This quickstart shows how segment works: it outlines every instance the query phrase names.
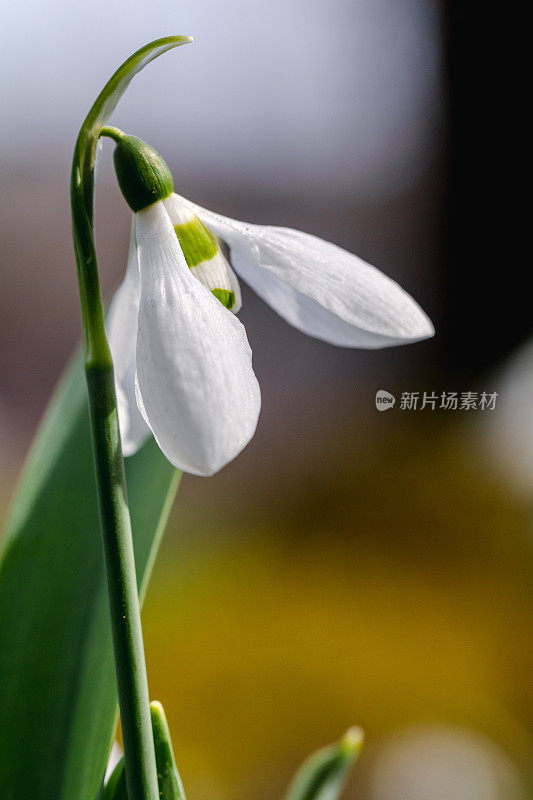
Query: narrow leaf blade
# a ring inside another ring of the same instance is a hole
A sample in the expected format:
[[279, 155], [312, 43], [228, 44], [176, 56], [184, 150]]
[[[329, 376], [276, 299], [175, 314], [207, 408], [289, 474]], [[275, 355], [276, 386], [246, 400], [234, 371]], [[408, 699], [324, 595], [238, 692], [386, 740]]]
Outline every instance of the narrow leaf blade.
[[[52, 401], [32, 451], [10, 515], [0, 568], [0, 685], [3, 691], [0, 706], [0, 797], [11, 800], [89, 800], [97, 795], [105, 769], [116, 722], [117, 708], [113, 654], [93, 467], [86, 392], [81, 359], [76, 360]], [[139, 588], [143, 594], [177, 483], [178, 473], [166, 460], [152, 440], [140, 452], [125, 461], [133, 527]]]
[[363, 743], [363, 734], [361, 729], [355, 727], [349, 729], [339, 742], [323, 748], [309, 757], [296, 774], [285, 796], [285, 800], [337, 800], [345, 784], [351, 767], [361, 750]]
[[176, 766], [167, 720], [162, 705], [156, 701], [150, 704], [150, 708], [155, 749], [159, 788], [161, 800], [185, 800], [185, 795], [180, 775]]

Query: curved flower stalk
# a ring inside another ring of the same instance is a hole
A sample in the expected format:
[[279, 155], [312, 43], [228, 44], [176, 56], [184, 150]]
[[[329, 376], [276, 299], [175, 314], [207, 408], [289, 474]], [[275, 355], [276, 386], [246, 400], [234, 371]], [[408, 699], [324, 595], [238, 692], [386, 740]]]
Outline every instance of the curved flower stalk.
[[97, 98], [81, 127], [74, 150], [71, 178], [72, 226], [81, 304], [84, 360], [89, 402], [91, 431], [100, 520], [105, 560], [119, 702], [125, 753], [125, 766], [129, 800], [156, 800], [159, 796], [153, 739], [148, 701], [148, 691], [129, 509], [118, 419], [113, 366], [105, 329], [93, 232], [94, 168], [98, 139], [104, 126], [133, 77], [153, 59], [173, 48], [193, 41], [189, 36], [171, 36], [150, 43], [136, 52], [115, 72]]
[[[110, 127], [102, 132], [116, 140], [115, 163], [120, 186], [134, 212], [127, 273], [112, 301], [106, 323], [116, 372], [116, 386], [124, 454], [134, 454], [152, 432], [168, 460], [185, 471], [207, 476], [217, 471], [241, 451], [254, 434], [260, 409], [260, 391], [251, 365], [251, 353], [243, 326], [234, 315], [242, 304], [237, 273], [290, 324], [310, 335], [339, 346], [374, 349], [413, 342], [433, 336], [433, 325], [417, 303], [396, 283], [357, 256], [307, 233], [289, 229], [244, 223], [207, 210], [174, 193], [170, 172], [158, 154], [143, 142]], [[135, 148], [166, 177], [155, 194], [135, 184], [134, 174], [139, 168], [139, 158], [130, 156]], [[223, 251], [222, 241], [229, 248], [229, 264]]]

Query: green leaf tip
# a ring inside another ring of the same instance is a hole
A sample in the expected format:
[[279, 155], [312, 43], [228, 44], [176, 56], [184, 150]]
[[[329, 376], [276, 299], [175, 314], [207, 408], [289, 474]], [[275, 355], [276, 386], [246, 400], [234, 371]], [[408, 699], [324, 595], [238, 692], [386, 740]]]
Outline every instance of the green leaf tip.
[[[180, 777], [175, 763], [167, 720], [161, 703], [153, 700], [150, 704], [150, 711], [157, 767], [158, 784], [160, 800], [185, 800], [185, 795]], [[123, 756], [116, 766], [108, 781], [103, 789], [100, 800], [128, 800], [124, 762]]]
[[312, 754], [303, 764], [296, 774], [283, 800], [337, 800], [343, 789], [351, 767], [358, 756], [362, 748], [364, 737], [363, 731], [357, 727], [351, 727], [337, 743], [325, 747]]
[[190, 43], [194, 43], [194, 37], [187, 35], [174, 35], [169, 37], [163, 37], [162, 39], [154, 41], [146, 46], [152, 46], [169, 41], [173, 41], [178, 45]]
[[364, 732], [359, 726], [351, 726], [346, 732], [340, 741], [340, 748], [348, 755], [358, 756], [361, 751], [364, 743]]
[[176, 766], [167, 720], [161, 703], [153, 700], [150, 704], [150, 709], [157, 767], [158, 781], [161, 800], [185, 800], [185, 795], [181, 779]]

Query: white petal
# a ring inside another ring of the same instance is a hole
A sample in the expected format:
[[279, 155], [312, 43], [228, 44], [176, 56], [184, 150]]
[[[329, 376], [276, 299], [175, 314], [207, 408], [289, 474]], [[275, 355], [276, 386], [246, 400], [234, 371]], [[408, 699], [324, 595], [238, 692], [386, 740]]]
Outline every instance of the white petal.
[[165, 206], [160, 201], [137, 214], [137, 242], [141, 283], [141, 293], [137, 342], [137, 399], [142, 412], [164, 454], [172, 463], [186, 471], [202, 475], [212, 474], [237, 455], [254, 435], [260, 408], [260, 390], [252, 369], [251, 352], [243, 325], [192, 274], [186, 263]]
[[139, 304], [141, 288], [135, 236], [135, 216], [133, 214], [127, 267], [125, 277], [112, 299], [106, 319], [106, 328], [114, 366], [115, 384], [123, 453], [125, 457], [134, 454], [150, 435], [150, 430], [146, 424], [138, 408], [135, 393], [135, 369], [136, 347]]
[[412, 342], [430, 337], [434, 332], [431, 322], [416, 302], [396, 283], [358, 257], [317, 237], [291, 229], [247, 224], [216, 214], [178, 196], [179, 202], [189, 203], [190, 209], [217, 235], [230, 246], [232, 263], [240, 276], [288, 322], [308, 334], [340, 346], [375, 348]]

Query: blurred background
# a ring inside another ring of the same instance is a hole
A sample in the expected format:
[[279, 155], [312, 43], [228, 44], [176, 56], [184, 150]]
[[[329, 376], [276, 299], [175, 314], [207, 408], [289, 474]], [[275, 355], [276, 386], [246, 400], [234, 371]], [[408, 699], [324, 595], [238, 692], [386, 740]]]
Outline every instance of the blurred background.
[[[0, 501], [4, 510], [53, 385], [79, 340], [80, 323], [68, 201], [70, 158], [79, 126], [101, 87], [120, 62], [143, 43], [169, 33], [194, 34], [196, 43], [162, 57], [134, 80], [112, 121], [158, 148], [174, 172], [177, 191], [210, 208], [247, 221], [300, 228], [350, 249], [400, 282], [430, 314], [438, 334], [430, 342], [376, 352], [337, 349], [294, 331], [245, 287], [242, 313], [262, 390], [263, 409], [256, 437], [239, 458], [211, 480], [184, 476], [146, 602], [144, 617], [151, 694], [165, 705], [188, 798], [278, 797], [301, 759], [355, 723], [366, 729], [367, 745], [346, 791], [347, 800], [519, 800], [533, 796], [531, 559], [533, 460], [529, 402], [533, 392], [533, 347], [514, 352], [531, 334], [531, 312], [518, 261], [520, 228], [505, 215], [517, 202], [507, 189], [521, 151], [509, 121], [501, 57], [495, 58], [490, 38], [504, 22], [485, 18], [481, 32], [477, 11], [458, 3], [417, 0], [235, 0], [187, 4], [94, 1], [89, 10], [60, 0], [47, 3], [7, 4], [3, 11], [2, 52], [0, 348]], [[107, 300], [124, 272], [130, 216], [115, 184], [109, 142], [99, 164], [95, 229], [104, 291]], [[499, 392], [495, 411], [400, 410], [401, 392]], [[376, 412], [374, 397], [380, 388], [396, 394], [397, 404], [384, 414]]]

